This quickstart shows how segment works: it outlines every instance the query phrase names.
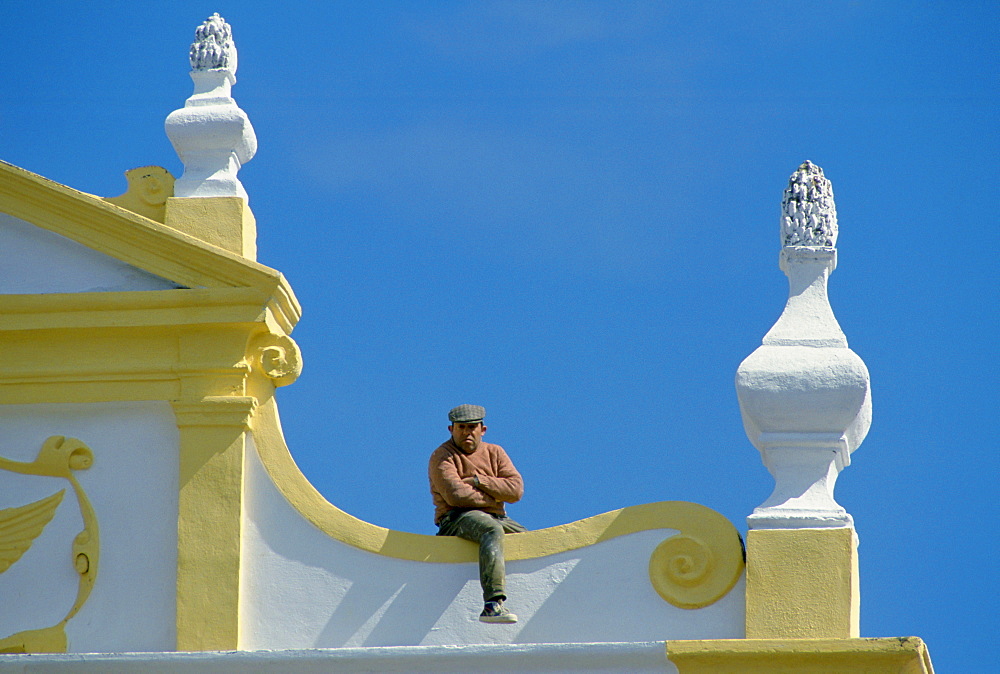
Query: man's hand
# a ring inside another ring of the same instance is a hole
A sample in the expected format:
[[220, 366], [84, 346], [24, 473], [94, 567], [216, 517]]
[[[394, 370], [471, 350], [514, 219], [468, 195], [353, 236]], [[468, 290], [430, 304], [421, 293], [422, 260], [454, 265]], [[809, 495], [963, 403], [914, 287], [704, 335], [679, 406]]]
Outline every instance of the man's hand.
[[481, 487], [477, 476], [473, 476], [469, 477], [463, 479], [463, 482], [472, 486], [477, 489]]

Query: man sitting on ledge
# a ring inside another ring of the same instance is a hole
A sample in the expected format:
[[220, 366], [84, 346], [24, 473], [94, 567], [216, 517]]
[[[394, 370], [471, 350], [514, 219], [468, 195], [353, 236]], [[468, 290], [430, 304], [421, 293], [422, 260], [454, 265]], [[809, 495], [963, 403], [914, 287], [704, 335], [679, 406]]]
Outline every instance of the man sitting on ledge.
[[498, 445], [481, 442], [487, 428], [483, 423], [485, 409], [480, 406], [464, 404], [449, 411], [451, 438], [433, 451], [429, 464], [430, 486], [435, 507], [435, 522], [439, 527], [438, 536], [458, 536], [480, 544], [479, 568], [485, 606], [479, 620], [488, 623], [514, 623], [518, 618], [503, 605], [505, 598], [504, 534], [524, 532], [526, 528], [506, 516], [504, 504], [517, 502], [523, 496], [523, 480], [504, 450]]

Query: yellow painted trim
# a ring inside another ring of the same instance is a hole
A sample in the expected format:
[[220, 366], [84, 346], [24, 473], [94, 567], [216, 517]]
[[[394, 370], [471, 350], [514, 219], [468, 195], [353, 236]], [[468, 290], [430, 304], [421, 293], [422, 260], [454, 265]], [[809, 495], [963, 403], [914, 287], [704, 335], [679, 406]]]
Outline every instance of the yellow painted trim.
[[[676, 529], [687, 537], [696, 538], [706, 554], [714, 558], [709, 572], [677, 582], [683, 573], [659, 579], [661, 596], [684, 608], [695, 608], [713, 603], [730, 591], [738, 580], [744, 568], [740, 538], [734, 526], [719, 513], [698, 504], [683, 502], [661, 502], [624, 508], [560, 526], [509, 536], [505, 543], [507, 560], [533, 559], [581, 548], [618, 537], [646, 530]], [[282, 436], [275, 402], [272, 397], [258, 407], [251, 422], [255, 446], [264, 466], [277, 488], [302, 516], [332, 538], [372, 553], [411, 561], [457, 563], [477, 561], [477, 552], [473, 543], [452, 537], [438, 537], [391, 530], [368, 523], [349, 515], [328, 502], [309, 482], [294, 463]], [[685, 562], [675, 554], [667, 554], [666, 566], [683, 566]], [[686, 556], [690, 550], [679, 551]]]
[[96, 513], [73, 471], [89, 469], [93, 463], [93, 451], [78, 439], [51, 435], [43, 444], [34, 461], [25, 463], [0, 458], [0, 469], [23, 474], [63, 478], [70, 482], [76, 494], [84, 526], [81, 532], [75, 536], [71, 548], [70, 560], [79, 576], [77, 595], [72, 606], [62, 620], [55, 625], [47, 628], [22, 631], [0, 640], [0, 653], [66, 652], [68, 646], [65, 630], [66, 623], [77, 614], [91, 594], [98, 573], [100, 554], [100, 537]]
[[860, 600], [856, 535], [853, 528], [828, 528], [824, 529], [775, 529], [751, 530], [748, 535], [747, 546], [746, 634], [747, 638], [850, 638], [859, 636], [859, 608]]
[[138, 291], [26, 295], [0, 295], [0, 330], [33, 330], [63, 328], [172, 325], [212, 323], [263, 322], [270, 295], [255, 288], [211, 288], [206, 289]]
[[250, 397], [210, 397], [196, 402], [173, 402], [180, 438], [177, 591], [177, 650], [184, 651], [236, 649], [239, 641], [239, 596], [245, 439], [244, 432], [256, 401]]
[[74, 190], [4, 162], [0, 162], [0, 211], [69, 238], [95, 250], [159, 276], [191, 288], [208, 287], [251, 287], [267, 294], [274, 316], [285, 332], [290, 332], [301, 315], [301, 309], [289, 285], [280, 272], [129, 211], [95, 196]]
[[812, 639], [679, 640], [666, 642], [667, 657], [682, 674], [934, 674], [927, 646], [917, 637], [867, 639]]
[[197, 325], [87, 328], [27, 331], [4, 331], [1, 338], [7, 365], [0, 374], [0, 403], [18, 404], [27, 403], [92, 402], [120, 400], [198, 400], [207, 395], [243, 395], [250, 366], [246, 361], [246, 343], [255, 330], [265, 330], [261, 324]]
[[107, 401], [112, 400], [197, 400], [210, 395], [246, 395], [248, 376], [256, 369], [267, 383], [252, 395], [269, 395], [267, 388], [293, 382], [301, 368], [301, 357], [293, 341], [285, 335], [266, 303], [270, 297], [253, 288], [214, 288], [195, 290], [0, 296], [0, 340], [7, 364], [0, 371], [0, 404]]

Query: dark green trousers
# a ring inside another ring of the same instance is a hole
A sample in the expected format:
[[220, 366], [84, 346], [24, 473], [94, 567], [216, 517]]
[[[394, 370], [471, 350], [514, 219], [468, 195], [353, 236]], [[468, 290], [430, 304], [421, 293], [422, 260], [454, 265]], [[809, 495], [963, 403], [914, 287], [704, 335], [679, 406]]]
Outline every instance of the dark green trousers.
[[478, 510], [469, 510], [455, 509], [446, 513], [440, 521], [438, 535], [445, 536], [456, 536], [479, 543], [479, 569], [484, 601], [506, 599], [505, 586], [504, 534], [524, 532], [528, 530], [516, 521], [504, 516], [498, 516]]

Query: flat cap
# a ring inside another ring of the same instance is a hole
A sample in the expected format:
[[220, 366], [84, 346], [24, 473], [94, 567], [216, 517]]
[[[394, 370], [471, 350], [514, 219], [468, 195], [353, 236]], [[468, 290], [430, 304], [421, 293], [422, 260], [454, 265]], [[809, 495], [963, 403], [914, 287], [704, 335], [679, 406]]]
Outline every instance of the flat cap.
[[450, 422], [455, 423], [471, 423], [481, 421], [485, 418], [486, 414], [485, 408], [481, 406], [468, 404], [462, 404], [450, 410], [448, 417]]

